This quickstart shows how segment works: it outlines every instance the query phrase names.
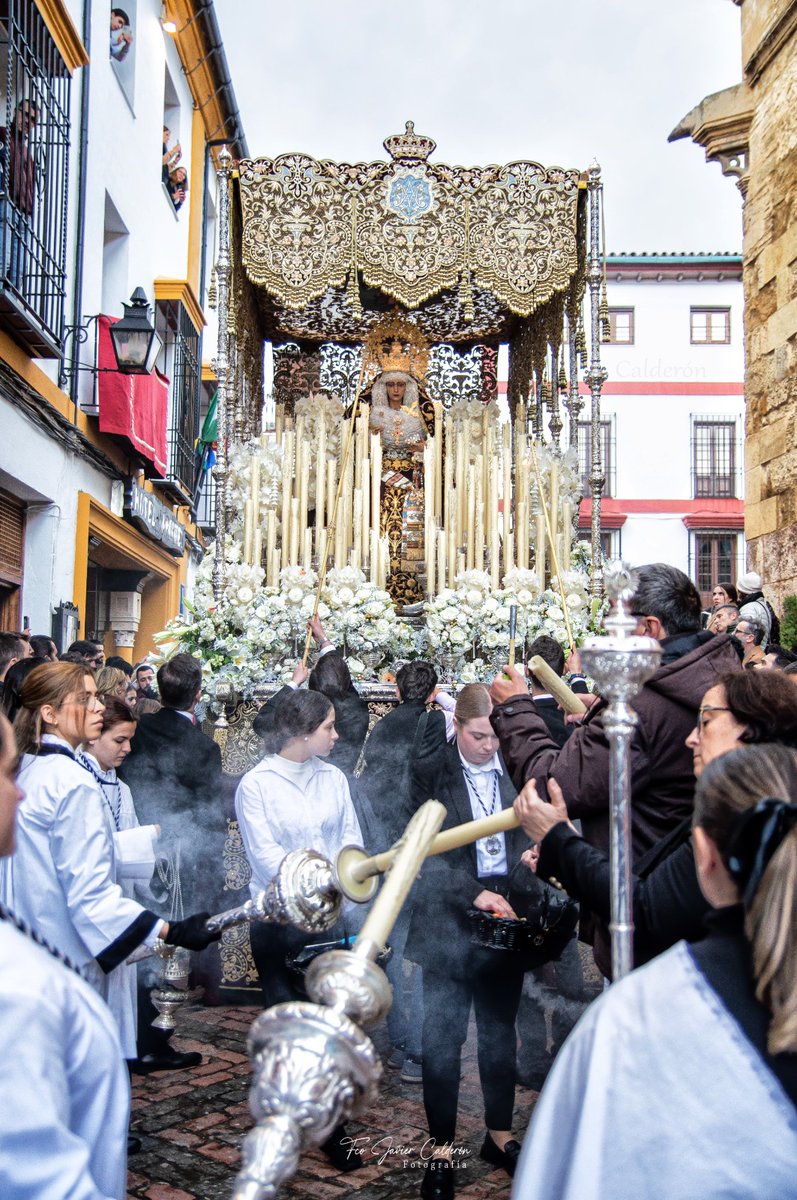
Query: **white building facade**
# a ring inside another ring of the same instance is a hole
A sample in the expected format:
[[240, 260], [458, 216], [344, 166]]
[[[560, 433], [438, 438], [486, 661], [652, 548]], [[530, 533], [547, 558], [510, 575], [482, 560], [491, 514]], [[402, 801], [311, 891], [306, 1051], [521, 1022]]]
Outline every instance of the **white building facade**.
[[[197, 520], [195, 444], [214, 384], [208, 362], [215, 352], [215, 328], [207, 335], [209, 272], [215, 254], [216, 156], [224, 143], [237, 158], [247, 151], [211, 2], [128, 0], [118, 9], [79, 0], [9, 0], [0, 6], [0, 69], [5, 88], [0, 168], [0, 628], [56, 634], [61, 649], [73, 637], [98, 636], [109, 653], [138, 659], [152, 648], [152, 634], [179, 610], [201, 551], [202, 534]], [[122, 376], [110, 351], [105, 317], [116, 321], [136, 288], [142, 288], [162, 347], [152, 376]], [[164, 148], [171, 152], [172, 180], [164, 172]]]
[[[740, 255], [635, 254], [609, 256], [607, 272], [611, 333], [600, 354], [609, 376], [602, 392], [602, 438], [606, 483], [600, 513], [605, 552], [634, 562], [665, 561], [682, 569], [695, 581], [706, 602], [716, 582], [733, 582], [745, 568], [743, 481], [744, 385], [742, 261]], [[589, 492], [589, 403], [580, 414], [579, 442], [586, 497]], [[584, 499], [578, 517], [583, 536], [588, 536], [592, 501]]]

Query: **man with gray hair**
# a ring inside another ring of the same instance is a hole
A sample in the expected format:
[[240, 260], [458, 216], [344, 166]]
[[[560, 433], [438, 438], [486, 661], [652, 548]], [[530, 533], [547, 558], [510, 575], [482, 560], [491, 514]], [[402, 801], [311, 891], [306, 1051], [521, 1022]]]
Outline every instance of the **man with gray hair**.
[[740, 643], [743, 649], [743, 655], [742, 664], [745, 669], [752, 669], [765, 661], [765, 650], [763, 645], [765, 634], [764, 626], [756, 619], [740, 617], [734, 625], [730, 626], [728, 630]]
[[[701, 600], [693, 583], [681, 570], [660, 562], [637, 568], [638, 585], [629, 606], [637, 625], [634, 634], [654, 638], [662, 648], [661, 664], [632, 702], [639, 719], [630, 741], [631, 829], [634, 855], [638, 860], [691, 813], [695, 781], [692, 752], [685, 744], [696, 723], [702, 696], [725, 673], [742, 668], [729, 636], [701, 630]], [[583, 835], [588, 842], [606, 853], [609, 843], [610, 744], [603, 725], [605, 702], [598, 700], [562, 748], [558, 747], [538, 714], [522, 677], [508, 668], [492, 682], [491, 694], [495, 704], [490, 718], [517, 790], [533, 779], [542, 798], [547, 798], [547, 781], [552, 778], [561, 786], [571, 818], [581, 818]], [[595, 925], [595, 957], [604, 974], [610, 972], [607, 929]]]

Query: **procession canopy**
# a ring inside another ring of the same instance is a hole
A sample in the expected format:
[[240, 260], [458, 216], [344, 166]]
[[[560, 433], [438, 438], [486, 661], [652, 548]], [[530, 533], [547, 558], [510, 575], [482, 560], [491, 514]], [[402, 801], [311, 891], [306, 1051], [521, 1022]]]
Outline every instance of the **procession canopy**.
[[497, 347], [504, 341], [511, 346], [510, 400], [529, 392], [533, 377], [557, 362], [566, 316], [573, 330], [578, 326], [586, 275], [585, 176], [575, 169], [546, 168], [532, 161], [468, 168], [428, 161], [436, 145], [407, 122], [405, 133], [385, 139], [389, 160], [347, 165], [292, 152], [275, 158], [244, 159], [239, 163], [240, 245], [234, 251], [256, 292], [263, 333], [275, 347], [275, 390], [286, 404], [315, 386], [351, 399], [359, 374], [362, 346], [373, 326], [397, 308], [410, 317], [431, 347], [426, 383], [429, 395], [447, 405], [460, 398], [488, 400], [495, 394]]

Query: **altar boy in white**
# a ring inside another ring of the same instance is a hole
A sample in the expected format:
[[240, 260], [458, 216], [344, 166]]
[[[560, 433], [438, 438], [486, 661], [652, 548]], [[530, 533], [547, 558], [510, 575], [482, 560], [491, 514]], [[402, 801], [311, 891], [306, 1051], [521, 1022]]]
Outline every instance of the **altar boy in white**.
[[[11, 913], [0, 904], [0, 1194], [6, 1200], [68, 1196], [80, 1200], [124, 1200], [126, 1169], [125, 1142], [129, 1117], [129, 1084], [114, 1023], [103, 1001], [61, 956], [50, 951]], [[22, 796], [12, 776], [16, 755], [9, 723], [0, 715], [0, 856], [13, 852], [15, 811]]]

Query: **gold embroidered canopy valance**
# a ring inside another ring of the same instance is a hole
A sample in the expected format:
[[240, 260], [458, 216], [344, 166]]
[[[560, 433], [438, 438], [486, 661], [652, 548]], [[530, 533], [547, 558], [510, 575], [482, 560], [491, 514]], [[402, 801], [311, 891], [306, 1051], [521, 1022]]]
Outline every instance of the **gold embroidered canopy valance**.
[[271, 333], [302, 340], [360, 341], [392, 302], [411, 312], [431, 343], [506, 339], [515, 332], [519, 320], [573, 303], [584, 282], [585, 248], [580, 213], [583, 178], [578, 171], [543, 167], [531, 161], [466, 169], [428, 162], [435, 142], [416, 134], [410, 121], [404, 134], [386, 139], [390, 161], [353, 164], [338, 163], [293, 153], [270, 159], [245, 159], [239, 163], [242, 262], [249, 280], [259, 288], [265, 324]]

